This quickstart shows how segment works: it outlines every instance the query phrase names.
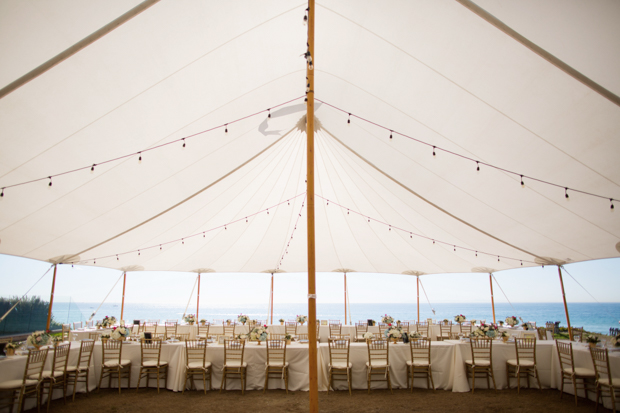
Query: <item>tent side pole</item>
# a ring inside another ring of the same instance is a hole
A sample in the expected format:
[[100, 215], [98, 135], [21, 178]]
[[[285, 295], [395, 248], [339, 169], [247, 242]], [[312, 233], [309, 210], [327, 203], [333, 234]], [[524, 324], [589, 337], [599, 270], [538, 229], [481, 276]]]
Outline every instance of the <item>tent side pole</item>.
[[122, 321], [125, 319], [123, 318], [124, 312], [124, 306], [125, 296], [126, 278], [126, 272], [124, 272], [123, 275], [123, 283], [122, 302], [121, 307], [120, 320]]
[[416, 277], [417, 283], [417, 319], [418, 325], [420, 322], [420, 317], [419, 300], [419, 276]]
[[196, 319], [197, 324], [199, 320], [199, 303], [200, 291], [201, 273], [198, 273], [198, 281], [197, 298], [197, 302]]
[[490, 287], [491, 297], [492, 309], [493, 317], [493, 321], [494, 325], [496, 323], [496, 319], [494, 303], [493, 283], [492, 278], [492, 273], [489, 273]]
[[57, 270], [57, 264], [55, 264], [54, 267], [53, 280], [52, 284], [50, 300], [47, 319], [46, 327], [46, 331], [50, 329], [52, 310], [54, 295], [55, 285]]
[[[315, 204], [314, 181], [314, 73], [307, 61], [307, 85], [308, 83], [306, 124], [307, 142], [307, 237], [308, 259], [308, 328], [309, 350], [309, 413], [318, 413], [318, 389], [316, 319], [316, 267], [315, 244]], [[308, 0], [308, 51], [312, 59], [312, 65], [316, 65], [314, 50], [315, 0]]]
[[569, 335], [569, 340], [573, 342], [573, 335], [570, 323], [569, 315], [566, 298], [565, 291], [563, 283], [563, 279], [561, 270], [561, 266], [558, 265], [558, 269], [561, 287], [564, 305], [567, 322], [568, 329]]

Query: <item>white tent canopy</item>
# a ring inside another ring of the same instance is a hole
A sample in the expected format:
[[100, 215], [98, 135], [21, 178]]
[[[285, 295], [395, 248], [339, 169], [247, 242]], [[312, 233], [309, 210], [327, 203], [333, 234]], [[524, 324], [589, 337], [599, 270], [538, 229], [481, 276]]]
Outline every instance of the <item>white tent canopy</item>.
[[[610, 199], [620, 199], [620, 107], [613, 97], [620, 94], [620, 5], [616, 2], [547, 1], [495, 2], [479, 0], [475, 3], [590, 80], [591, 85], [545, 58], [457, 1], [318, 2], [316, 13], [316, 224], [317, 272], [349, 267], [357, 272], [394, 273], [413, 271], [424, 273], [469, 272], [478, 267], [506, 268], [619, 257], [620, 221]], [[306, 3], [268, 2], [160, 1], [49, 70], [0, 99], [0, 253], [50, 261], [120, 268], [136, 264], [148, 270], [188, 271], [205, 267], [219, 272], [306, 271], [305, 168], [305, 67], [306, 29], [302, 24]], [[0, 88], [10, 83], [138, 5], [138, 1], [89, 1], [27, 2], [14, 0], [0, 3]]]

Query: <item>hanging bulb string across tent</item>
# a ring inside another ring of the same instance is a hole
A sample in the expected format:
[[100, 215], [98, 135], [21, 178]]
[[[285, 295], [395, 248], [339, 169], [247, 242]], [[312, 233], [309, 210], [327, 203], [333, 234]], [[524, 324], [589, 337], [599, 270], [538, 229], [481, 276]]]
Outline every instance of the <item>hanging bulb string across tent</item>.
[[0, 187], [0, 197], [4, 197], [4, 190], [11, 188], [46, 180], [50, 180], [48, 186], [52, 187], [52, 178], [87, 170], [94, 172], [97, 166], [99, 166], [133, 157], [138, 156], [138, 161], [142, 161], [142, 154], [151, 151], [168, 147], [175, 144], [182, 143], [182, 147], [186, 148], [186, 141], [212, 131], [224, 128], [226, 133], [228, 133], [228, 125], [230, 125], [267, 112], [270, 119], [271, 117], [271, 110], [291, 103], [303, 97], [298, 97], [273, 106], [268, 109], [263, 110], [244, 116], [214, 127], [204, 130], [167, 142], [134, 152], [119, 156], [114, 158], [92, 163], [93, 164], [31, 180], [21, 182]]
[[292, 241], [300, 219], [302, 217], [302, 213], [306, 201], [306, 197], [305, 196], [303, 201], [292, 231], [287, 243], [284, 249], [284, 251], [279, 261], [278, 265], [276, 265], [276, 270], [279, 270], [285, 257], [288, 253], [288, 250], [290, 245]]
[[480, 165], [488, 167], [520, 178], [520, 185], [525, 186], [525, 180], [530, 180], [565, 190], [564, 191], [565, 198], [569, 198], [568, 190], [569, 191], [602, 199], [609, 200], [610, 204], [610, 209], [614, 209], [613, 202], [619, 200], [613, 197], [596, 194], [583, 190], [573, 188], [569, 186], [555, 183], [531, 176], [512, 171], [499, 166], [484, 162], [432, 144], [374, 122], [370, 120], [354, 114], [322, 100], [315, 99], [325, 105], [348, 115], [347, 122], [349, 125], [351, 123], [350, 118], [353, 117], [385, 130], [389, 133], [389, 139], [393, 139], [394, 134], [424, 145], [432, 149], [432, 156], [436, 156], [437, 152], [439, 151], [468, 160], [474, 163], [477, 170], [480, 171]]

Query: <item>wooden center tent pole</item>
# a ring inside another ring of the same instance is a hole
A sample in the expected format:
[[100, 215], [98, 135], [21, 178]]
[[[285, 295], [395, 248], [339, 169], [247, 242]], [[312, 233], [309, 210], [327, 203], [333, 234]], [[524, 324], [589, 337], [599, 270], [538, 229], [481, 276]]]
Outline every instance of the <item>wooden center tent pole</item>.
[[344, 308], [345, 320], [344, 324], [347, 325], [347, 290], [346, 271], [344, 274]]
[[57, 264], [55, 264], [54, 267], [53, 280], [52, 284], [50, 300], [47, 319], [46, 327], [46, 331], [50, 329], [51, 317], [52, 313], [52, 309], [54, 296], [55, 284], [57, 269]]
[[306, 131], [307, 135], [307, 234], [308, 260], [308, 327], [309, 351], [309, 413], [318, 413], [318, 392], [316, 318], [316, 267], [315, 244], [315, 204], [314, 181], [314, 75], [313, 66], [316, 64], [314, 50], [315, 6], [315, 0], [308, 0], [308, 52], [311, 59], [307, 59], [307, 82], [308, 86], [307, 101]]
[[196, 318], [196, 322], [198, 322], [199, 318], [199, 304], [200, 290], [201, 274], [199, 271], [198, 276], [198, 280], [197, 299], [197, 303]]
[[493, 283], [492, 278], [492, 273], [489, 273], [490, 286], [491, 298], [492, 306], [493, 318], [493, 322], [495, 325], [496, 321], [495, 311], [494, 302]]
[[573, 333], [571, 327], [569, 315], [566, 298], [565, 291], [563, 283], [563, 279], [560, 265], [558, 265], [558, 269], [561, 287], [566, 316], [569, 335], [569, 340], [573, 342]]
[[419, 276], [416, 277], [417, 283], [417, 319], [418, 325], [420, 322], [420, 317], [419, 300]]
[[122, 321], [125, 319], [123, 317], [124, 313], [124, 306], [125, 296], [126, 278], [126, 272], [123, 272], [123, 284], [122, 301], [120, 317], [121, 322]]

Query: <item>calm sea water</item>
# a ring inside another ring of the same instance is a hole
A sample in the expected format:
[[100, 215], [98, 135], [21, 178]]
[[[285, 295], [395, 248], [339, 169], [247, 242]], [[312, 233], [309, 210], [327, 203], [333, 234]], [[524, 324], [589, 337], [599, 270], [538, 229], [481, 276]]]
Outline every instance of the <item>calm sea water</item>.
[[[620, 303], [571, 303], [568, 308], [572, 327], [583, 327], [590, 332], [608, 333], [610, 327], [619, 327], [620, 313]], [[540, 325], [548, 321], [560, 321], [560, 325], [567, 326], [563, 303], [513, 303], [514, 309], [508, 304], [496, 304], [496, 321], [502, 320], [513, 315], [522, 317], [525, 321], [535, 321]], [[452, 320], [455, 315], [462, 314], [469, 319], [486, 319], [489, 323], [493, 319], [491, 305], [471, 303], [439, 303], [434, 306], [435, 314], [427, 306], [420, 305], [420, 318], [424, 320], [430, 317], [441, 321], [445, 318]], [[370, 319], [379, 320], [381, 316], [387, 313], [397, 320], [413, 320], [417, 318], [417, 309], [415, 304], [367, 304], [351, 303], [351, 315], [353, 322]], [[181, 305], [125, 303], [124, 316], [125, 320], [142, 319], [176, 319], [181, 320], [185, 307]], [[267, 305], [247, 304], [213, 307], [201, 306], [199, 316], [208, 320], [233, 318], [242, 313], [253, 319], [268, 319]], [[101, 303], [55, 302], [53, 308], [54, 319], [58, 322], [65, 323], [87, 320]], [[287, 320], [292, 319], [298, 314], [307, 314], [307, 304], [295, 304], [274, 303], [274, 322], [281, 318]], [[318, 303], [317, 308], [317, 319], [334, 320], [338, 319], [344, 322], [344, 304], [322, 304]], [[119, 303], [104, 303], [99, 311], [93, 319], [100, 319], [107, 315], [119, 318], [121, 307]], [[189, 307], [188, 313], [194, 313], [195, 307]]]

